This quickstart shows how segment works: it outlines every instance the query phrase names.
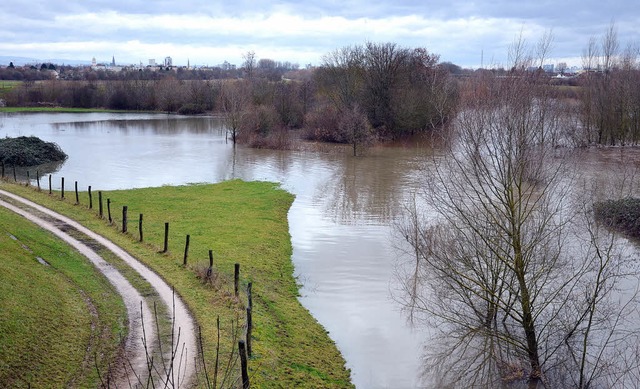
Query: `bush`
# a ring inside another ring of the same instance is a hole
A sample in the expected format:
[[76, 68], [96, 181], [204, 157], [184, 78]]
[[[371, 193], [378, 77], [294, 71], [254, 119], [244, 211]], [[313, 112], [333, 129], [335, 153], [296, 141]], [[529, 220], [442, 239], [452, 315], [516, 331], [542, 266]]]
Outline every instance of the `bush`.
[[305, 139], [310, 140], [329, 142], [342, 143], [346, 142], [344, 135], [340, 132], [339, 127], [340, 119], [338, 111], [332, 107], [327, 107], [324, 109], [315, 109], [307, 114], [305, 120]]
[[34, 166], [46, 163], [66, 160], [67, 156], [58, 145], [52, 142], [46, 142], [34, 136], [28, 137], [23, 136], [21, 137], [0, 139], [0, 159], [5, 165], [20, 166]]
[[205, 110], [203, 106], [199, 104], [189, 103], [183, 105], [178, 109], [177, 113], [181, 115], [192, 115], [201, 114], [205, 112]]
[[272, 106], [260, 105], [249, 109], [242, 119], [239, 141], [246, 144], [246, 139], [252, 138], [254, 135], [267, 136], [272, 131], [282, 127], [278, 114]]
[[611, 228], [615, 229], [635, 238], [640, 238], [640, 198], [627, 197], [619, 200], [609, 200], [596, 203], [594, 207], [595, 216], [597, 220]]

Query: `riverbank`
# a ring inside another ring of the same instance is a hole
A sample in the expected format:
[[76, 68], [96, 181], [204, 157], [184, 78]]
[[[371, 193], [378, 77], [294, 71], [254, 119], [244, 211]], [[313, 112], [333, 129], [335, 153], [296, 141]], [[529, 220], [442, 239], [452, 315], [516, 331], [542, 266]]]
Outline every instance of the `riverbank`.
[[[234, 181], [211, 185], [193, 185], [104, 192], [102, 197], [111, 199], [113, 225], [97, 217], [98, 206], [96, 188], [93, 193], [93, 210], [87, 210], [87, 193], [80, 193], [80, 206], [74, 206], [71, 200], [61, 201], [59, 191], [50, 196], [22, 186], [2, 184], [3, 188], [20, 194], [68, 216], [112, 240], [144, 262], [174, 286], [189, 306], [202, 330], [205, 358], [209, 376], [215, 370], [216, 323], [219, 316], [222, 330], [220, 365], [225, 364], [228, 358], [234, 355], [231, 328], [244, 326], [246, 302], [246, 284], [253, 283], [253, 356], [249, 361], [251, 384], [257, 387], [350, 387], [349, 372], [344, 366], [344, 361], [326, 332], [297, 300], [298, 288], [294, 278], [287, 215], [293, 196], [269, 183]], [[214, 282], [205, 284], [197, 277], [208, 265], [208, 250], [214, 250]], [[234, 263], [240, 264], [241, 274], [240, 296], [236, 299], [233, 289]], [[121, 234], [122, 208], [125, 204], [128, 208], [130, 223], [128, 234]], [[165, 221], [170, 223], [169, 253], [162, 253]], [[186, 234], [191, 235], [187, 267], [183, 266]], [[138, 222], [140, 212], [143, 216], [144, 243], [139, 243]]]

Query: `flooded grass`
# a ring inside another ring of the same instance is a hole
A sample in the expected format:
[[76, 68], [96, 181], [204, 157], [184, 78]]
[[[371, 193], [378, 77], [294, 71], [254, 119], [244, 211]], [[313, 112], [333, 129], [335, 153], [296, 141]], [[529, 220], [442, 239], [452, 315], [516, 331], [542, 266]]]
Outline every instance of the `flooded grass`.
[[95, 366], [96, 360], [102, 371], [106, 371], [119, 349], [120, 335], [125, 336], [126, 311], [120, 297], [111, 286], [87, 260], [60, 240], [7, 209], [0, 208], [0, 272], [2, 276], [0, 284], [0, 387], [97, 387], [99, 382]]
[[[225, 360], [231, 351], [231, 323], [235, 320], [244, 326], [247, 282], [253, 282], [253, 355], [249, 363], [251, 383], [257, 387], [317, 387], [328, 388], [351, 387], [349, 371], [344, 368], [344, 360], [324, 329], [298, 301], [298, 286], [293, 276], [292, 250], [286, 217], [294, 197], [270, 182], [245, 182], [236, 180], [210, 185], [192, 185], [103, 192], [106, 219], [106, 199], [111, 198], [113, 225], [97, 217], [97, 189], [94, 189], [94, 209], [89, 211], [85, 205], [74, 206], [72, 200], [60, 201], [59, 193], [49, 196], [21, 186], [3, 185], [5, 189], [15, 192], [73, 218], [117, 243], [156, 271], [172, 285], [189, 306], [202, 330], [207, 370], [212, 373], [215, 357], [216, 319], [220, 317], [223, 334], [221, 359]], [[240, 298], [235, 299], [232, 282], [224, 282], [216, 289], [197, 278], [197, 269], [208, 263], [208, 249], [214, 252], [214, 269], [222, 280], [233, 280], [234, 263], [239, 263], [241, 271]], [[165, 221], [170, 223], [169, 253], [162, 253]], [[129, 233], [121, 234], [122, 208], [128, 206]], [[138, 216], [141, 212], [144, 216], [144, 243], [138, 242]], [[191, 235], [187, 267], [182, 266], [186, 234]], [[83, 192], [81, 204], [88, 203]]]

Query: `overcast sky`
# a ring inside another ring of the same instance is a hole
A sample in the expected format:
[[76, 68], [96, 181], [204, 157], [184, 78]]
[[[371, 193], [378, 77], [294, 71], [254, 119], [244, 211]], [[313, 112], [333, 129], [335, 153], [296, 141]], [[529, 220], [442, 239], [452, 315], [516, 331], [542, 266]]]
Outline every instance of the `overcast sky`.
[[100, 62], [110, 62], [114, 55], [118, 64], [147, 63], [151, 57], [160, 62], [167, 56], [171, 56], [175, 65], [216, 65], [226, 60], [240, 66], [243, 53], [254, 50], [256, 57], [297, 63], [302, 66], [321, 63], [323, 55], [337, 48], [368, 42], [394, 42], [405, 47], [426, 47], [429, 51], [440, 55], [441, 59], [467, 67], [478, 67], [483, 60], [484, 65], [508, 65], [507, 50], [520, 33], [531, 46], [547, 31], [551, 30], [554, 38], [549, 63], [565, 62], [580, 65], [580, 57], [590, 38], [602, 36], [614, 21], [622, 49], [630, 43], [640, 43], [640, 8], [637, 0], [536, 0], [397, 0], [381, 2], [358, 0], [303, 1], [193, 0], [60, 0], [34, 0], [24, 1], [0, 0], [0, 56], [45, 59], [69, 59], [90, 61], [93, 56]]

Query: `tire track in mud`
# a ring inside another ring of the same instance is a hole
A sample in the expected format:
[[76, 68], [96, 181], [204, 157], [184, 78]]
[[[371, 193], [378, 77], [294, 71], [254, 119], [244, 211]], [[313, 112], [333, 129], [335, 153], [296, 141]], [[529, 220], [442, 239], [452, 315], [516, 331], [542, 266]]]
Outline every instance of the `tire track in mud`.
[[[129, 332], [125, 341], [125, 357], [127, 362], [133, 369], [122, 370], [116, 374], [116, 386], [125, 387], [138, 381], [135, 374], [144, 376], [149, 369], [147, 355], [154, 353], [149, 351], [150, 346], [158, 347], [155, 341], [157, 337], [155, 316], [147, 304], [143, 303], [145, 298], [119, 271], [96, 252], [98, 247], [108, 250], [123, 261], [151, 286], [168, 309], [173, 309], [174, 330], [179, 336], [179, 343], [163, 349], [165, 354], [174, 350], [177, 356], [173, 363], [171, 377], [175, 377], [171, 387], [187, 387], [194, 381], [195, 371], [194, 361], [197, 351], [195, 324], [184, 302], [173, 293], [173, 289], [159, 276], [112, 242], [70, 219], [47, 208], [4, 190], [0, 190], [0, 205], [24, 217], [55, 235], [77, 250], [91, 261], [94, 265], [112, 284], [123, 299], [127, 311]], [[159, 376], [166, 376], [165, 367], [156, 366]], [[2, 197], [18, 205], [5, 201]], [[170, 356], [164, 356], [170, 361]], [[143, 339], [147, 339], [146, 345]]]

